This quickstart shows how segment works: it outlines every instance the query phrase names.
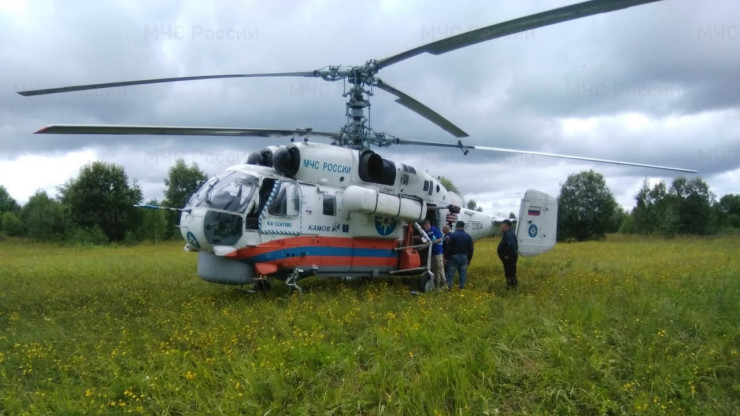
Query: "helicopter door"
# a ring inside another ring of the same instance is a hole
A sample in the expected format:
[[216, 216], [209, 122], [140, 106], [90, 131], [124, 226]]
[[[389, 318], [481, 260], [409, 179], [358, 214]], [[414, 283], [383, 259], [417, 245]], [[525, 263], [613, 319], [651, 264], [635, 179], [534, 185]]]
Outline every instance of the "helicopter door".
[[540, 254], [551, 249], [555, 244], [556, 239], [557, 217], [557, 200], [551, 196], [542, 192], [534, 190], [528, 190], [522, 200], [517, 224], [516, 233], [518, 238], [519, 250], [519, 254], [523, 256], [531, 256]]
[[294, 181], [283, 180], [276, 183], [266, 202], [266, 207], [260, 215], [259, 228], [262, 233], [289, 234], [301, 234], [301, 219], [300, 215], [301, 203], [301, 189], [299, 184]]

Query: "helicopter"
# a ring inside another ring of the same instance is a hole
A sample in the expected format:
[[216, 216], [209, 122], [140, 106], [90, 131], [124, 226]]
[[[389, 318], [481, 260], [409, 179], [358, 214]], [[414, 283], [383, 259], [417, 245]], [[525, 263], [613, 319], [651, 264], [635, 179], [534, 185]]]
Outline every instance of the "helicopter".
[[[385, 158], [372, 149], [395, 145], [444, 147], [458, 150], [465, 156], [472, 151], [508, 152], [683, 172], [696, 172], [682, 168], [495, 147], [466, 145], [462, 140], [469, 135], [445, 117], [378, 77], [380, 70], [424, 53], [439, 55], [493, 39], [575, 19], [658, 1], [654, 0], [591, 0], [457, 34], [381, 59], [371, 59], [357, 66], [330, 66], [308, 71], [191, 76], [81, 85], [18, 92], [24, 96], [30, 96], [149, 84], [231, 78], [305, 77], [344, 83], [346, 124], [336, 132], [320, 132], [309, 128], [295, 129], [114, 125], [49, 125], [35, 132], [41, 134], [181, 135], [290, 138], [290, 144], [269, 146], [250, 154], [244, 164], [233, 166], [207, 180], [191, 197], [183, 208], [141, 206], [181, 212], [179, 228], [187, 251], [198, 254], [198, 276], [209, 282], [231, 285], [253, 284], [260, 289], [269, 288], [269, 278], [284, 280], [286, 284], [300, 292], [299, 280], [309, 276], [339, 277], [356, 276], [367, 277], [421, 275], [420, 291], [429, 291], [433, 286], [430, 271], [431, 245], [418, 222], [426, 220], [439, 227], [453, 213], [475, 240], [493, 235], [503, 218], [464, 208], [462, 197], [446, 188], [440, 179], [405, 163]], [[374, 130], [369, 123], [370, 98], [377, 89], [393, 95], [398, 103], [435, 124], [456, 138], [455, 143], [405, 139]], [[543, 192], [528, 189], [522, 199], [516, 228], [521, 256], [544, 254], [555, 245], [557, 230], [557, 199]], [[325, 139], [331, 143], [314, 142], [313, 138]]]

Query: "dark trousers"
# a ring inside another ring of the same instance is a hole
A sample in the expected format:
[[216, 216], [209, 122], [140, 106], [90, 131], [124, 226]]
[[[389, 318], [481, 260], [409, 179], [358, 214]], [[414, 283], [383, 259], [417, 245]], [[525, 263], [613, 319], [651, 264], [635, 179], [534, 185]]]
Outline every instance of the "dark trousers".
[[516, 265], [518, 260], [518, 255], [514, 255], [516, 256], [511, 256], [507, 259], [502, 257], [501, 260], [503, 264], [504, 268], [504, 272], [506, 279], [508, 287], [516, 287], [518, 283], [516, 275], [517, 275]]

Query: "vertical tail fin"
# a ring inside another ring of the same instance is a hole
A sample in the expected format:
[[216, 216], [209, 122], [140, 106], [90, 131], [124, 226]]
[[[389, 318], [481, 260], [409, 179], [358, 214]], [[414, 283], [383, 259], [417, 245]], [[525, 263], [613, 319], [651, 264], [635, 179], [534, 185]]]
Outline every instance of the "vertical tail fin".
[[557, 218], [557, 200], [551, 196], [542, 192], [534, 190], [528, 190], [521, 202], [520, 211], [517, 223], [516, 233], [518, 238], [519, 250], [519, 254], [523, 256], [532, 256], [543, 253], [551, 249], [555, 244], [556, 240]]

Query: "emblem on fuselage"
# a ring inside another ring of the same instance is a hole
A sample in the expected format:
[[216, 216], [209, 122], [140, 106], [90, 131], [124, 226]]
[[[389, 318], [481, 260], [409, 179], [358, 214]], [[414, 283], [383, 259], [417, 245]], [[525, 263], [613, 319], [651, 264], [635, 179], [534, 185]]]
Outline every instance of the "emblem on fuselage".
[[379, 217], [375, 216], [375, 227], [377, 232], [382, 236], [387, 236], [391, 234], [396, 229], [397, 220], [385, 217]]
[[186, 235], [188, 243], [193, 247], [197, 249], [201, 248], [201, 246], [192, 232], [188, 231]]

